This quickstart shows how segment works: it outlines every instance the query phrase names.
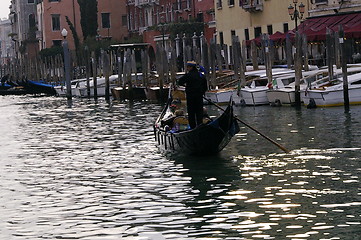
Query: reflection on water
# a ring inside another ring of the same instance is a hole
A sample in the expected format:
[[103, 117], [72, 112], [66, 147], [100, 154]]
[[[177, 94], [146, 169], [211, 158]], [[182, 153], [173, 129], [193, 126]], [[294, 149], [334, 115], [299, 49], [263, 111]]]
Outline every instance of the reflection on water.
[[[236, 114], [250, 124], [293, 151], [286, 155], [278, 148], [245, 127], [218, 156], [202, 158], [179, 156], [160, 152], [154, 141], [152, 124], [161, 109], [160, 105], [143, 102], [108, 104], [102, 100], [98, 102], [74, 99], [72, 108], [68, 107], [64, 99], [48, 97], [0, 97], [0, 140], [2, 150], [0, 154], [0, 239], [213, 239], [358, 239], [361, 234], [360, 151], [361, 129], [360, 131], [361, 107], [352, 107], [349, 113], [344, 113], [343, 108], [317, 109], [304, 109], [259, 107], [255, 108], [235, 108]], [[217, 110], [210, 109], [210, 115], [217, 115]]]

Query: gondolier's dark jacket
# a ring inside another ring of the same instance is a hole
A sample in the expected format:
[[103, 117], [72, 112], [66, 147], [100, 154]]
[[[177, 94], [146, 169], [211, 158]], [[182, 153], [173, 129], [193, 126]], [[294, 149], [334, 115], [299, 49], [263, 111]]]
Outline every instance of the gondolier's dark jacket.
[[204, 95], [207, 90], [207, 83], [206, 79], [203, 74], [198, 71], [197, 69], [193, 69], [187, 73], [178, 80], [178, 85], [185, 86], [186, 86], [186, 94], [189, 95], [195, 95], [200, 94]]

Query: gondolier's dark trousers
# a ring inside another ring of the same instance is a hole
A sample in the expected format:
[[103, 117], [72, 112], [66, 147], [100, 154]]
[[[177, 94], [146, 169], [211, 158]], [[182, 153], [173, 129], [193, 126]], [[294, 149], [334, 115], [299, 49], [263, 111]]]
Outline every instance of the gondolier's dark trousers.
[[196, 93], [198, 94], [195, 94], [187, 93], [187, 106], [188, 118], [189, 124], [191, 129], [194, 129], [196, 126], [201, 124], [203, 120], [203, 95]]

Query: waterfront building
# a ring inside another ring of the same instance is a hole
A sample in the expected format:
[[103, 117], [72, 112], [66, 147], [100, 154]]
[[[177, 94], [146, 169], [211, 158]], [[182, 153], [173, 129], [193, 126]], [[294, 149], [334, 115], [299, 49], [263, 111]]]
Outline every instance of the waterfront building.
[[127, 25], [128, 23], [127, 19], [126, 4], [126, 0], [98, 0], [98, 29], [99, 29], [98, 33], [100, 38], [107, 39], [111, 39], [120, 43], [128, 39], [128, 29]]
[[18, 57], [22, 56], [27, 57], [31, 57], [35, 56], [38, 50], [38, 46], [36, 38], [36, 0], [11, 0], [9, 19], [10, 19], [12, 30], [11, 36], [15, 44], [15, 52], [17, 53]]
[[[290, 18], [288, 11], [288, 7], [293, 4], [293, 0], [216, 0], [216, 6], [215, 11], [216, 15], [217, 35], [217, 41], [222, 45], [224, 44], [231, 45], [232, 41], [232, 36], [238, 36], [240, 41], [253, 39], [258, 37], [264, 33], [273, 34], [277, 32], [285, 33], [295, 28], [296, 22]], [[308, 16], [309, 4], [307, 0], [303, 1], [298, 0], [298, 5], [302, 3], [305, 7], [305, 14], [303, 15], [303, 19]]]
[[[128, 28], [132, 36], [142, 36], [143, 41], [151, 44], [151, 48], [155, 48], [156, 44], [164, 44], [167, 50], [171, 47], [171, 42], [175, 39], [170, 39], [171, 37], [167, 28], [170, 24], [180, 24], [186, 22], [193, 22], [204, 23], [203, 34], [208, 43], [214, 37], [215, 31], [215, 23], [214, 0], [127, 0]], [[179, 37], [183, 37], [183, 32], [179, 32]], [[201, 35], [201, 32], [196, 32], [197, 36]], [[193, 36], [186, 36], [189, 38]]]
[[[77, 0], [65, 1], [56, 0], [48, 1], [39, 0], [37, 6], [38, 27], [39, 33], [38, 37], [40, 44], [40, 49], [49, 48], [53, 46], [61, 46], [62, 38], [61, 32], [63, 28], [67, 29], [69, 34], [67, 39], [71, 50], [75, 48], [74, 40], [71, 33], [69, 24], [66, 20], [66, 16], [74, 26], [74, 27], [81, 42], [83, 39], [83, 35], [81, 25], [81, 19], [80, 8]], [[123, 42], [128, 37], [127, 21], [125, 3], [126, 0], [98, 0], [98, 27], [97, 40], [102, 39], [111, 39], [116, 41]]]
[[66, 1], [47, 1], [39, 0], [37, 6], [38, 32], [38, 37], [40, 48], [40, 50], [54, 46], [61, 46], [63, 38], [61, 32], [63, 28], [67, 29], [69, 34], [67, 39], [69, 44], [70, 49], [74, 49], [75, 47], [73, 38], [67, 22], [65, 17], [67, 17], [73, 25], [80, 39], [82, 39], [82, 32], [80, 22], [80, 13], [79, 6], [76, 0]]
[[11, 23], [9, 19], [3, 19], [1, 20], [0, 21], [0, 64], [4, 64], [8, 62], [10, 60], [14, 58], [14, 44], [11, 38], [12, 29], [11, 27]]
[[331, 15], [341, 13], [350, 12], [361, 11], [361, 0], [313, 0], [310, 6], [309, 15], [311, 17], [313, 17], [327, 15]]

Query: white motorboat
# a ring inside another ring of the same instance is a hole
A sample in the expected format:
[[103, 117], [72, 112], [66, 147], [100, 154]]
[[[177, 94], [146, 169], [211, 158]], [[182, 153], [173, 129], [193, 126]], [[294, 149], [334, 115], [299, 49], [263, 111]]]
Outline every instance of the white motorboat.
[[[266, 72], [265, 70], [261, 70], [259, 71], [255, 71], [247, 73], [246, 72], [246, 77], [249, 78], [254, 78], [250, 80], [249, 80], [247, 85], [245, 87], [241, 88], [241, 96], [242, 100], [245, 105], [262, 105], [269, 104], [268, 98], [266, 93], [269, 88], [268, 81], [266, 76]], [[274, 68], [276, 69], [272, 69], [272, 74], [273, 78], [286, 74], [289, 74], [293, 72], [293, 70], [281, 68]]]
[[[323, 107], [340, 106], [344, 105], [344, 101], [343, 80], [341, 75], [339, 77], [317, 88], [307, 89], [301, 92], [301, 96], [303, 101], [306, 106]], [[361, 104], [361, 72], [353, 74], [348, 76], [348, 89], [349, 101], [350, 105], [354, 105]]]
[[[86, 80], [85, 78], [83, 79], [76, 79], [71, 81], [71, 86], [72, 92], [71, 90], [72, 96], [75, 96], [77, 90], [76, 89], [79, 83], [84, 81], [86, 84]], [[65, 97], [66, 95], [66, 89], [67, 89], [65, 85], [58, 85], [60, 86], [55, 86], [54, 88], [58, 96]]]
[[[81, 97], [87, 97], [87, 81], [84, 77], [83, 79], [79, 79], [73, 80], [71, 82], [72, 96]], [[105, 96], [105, 77], [98, 77], [97, 80], [97, 96], [102, 97], [100, 96]], [[54, 87], [59, 97], [60, 96], [66, 96], [66, 86], [60, 85], [62, 86], [58, 86]], [[118, 79], [118, 75], [111, 75], [109, 78], [110, 85], [110, 89], [113, 87], [115, 87], [117, 79]], [[94, 83], [92, 78], [91, 77], [89, 81], [90, 91], [90, 97], [94, 97]], [[109, 90], [109, 94], [111, 94], [110, 92]]]
[[[240, 96], [240, 92], [236, 89], [238, 88], [223, 88], [225, 89], [220, 89], [210, 90], [205, 93], [205, 97], [215, 103], [222, 104], [228, 104], [231, 98], [232, 98], [233, 103], [237, 105], [242, 103], [242, 99]], [[204, 101], [205, 105], [206, 104], [210, 103], [208, 101]]]
[[[88, 96], [87, 91], [87, 82], [85, 81], [80, 81], [82, 82], [78, 82], [78, 83], [75, 90], [75, 96], [80, 97], [86, 97]], [[105, 88], [105, 77], [98, 77], [97, 80], [97, 96], [100, 97], [104, 96], [106, 95]], [[116, 83], [118, 79], [118, 75], [111, 75], [109, 78], [110, 87], [109, 89], [109, 93], [111, 96], [111, 88], [116, 86]], [[92, 78], [89, 83], [90, 89], [90, 97], [93, 97], [94, 95], [94, 91], [95, 87], [94, 86], [94, 82]]]
[[[291, 73], [284, 75], [275, 77], [272, 84], [272, 88], [268, 90], [266, 94], [268, 100], [271, 105], [275, 104], [278, 105], [291, 105], [295, 103], [295, 73]], [[300, 81], [300, 89], [305, 89], [308, 82], [315, 82], [319, 79], [323, 78], [327, 73], [327, 69], [323, 69], [321, 70], [308, 71], [302, 73], [303, 77]]]

